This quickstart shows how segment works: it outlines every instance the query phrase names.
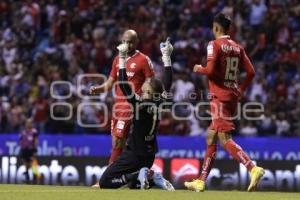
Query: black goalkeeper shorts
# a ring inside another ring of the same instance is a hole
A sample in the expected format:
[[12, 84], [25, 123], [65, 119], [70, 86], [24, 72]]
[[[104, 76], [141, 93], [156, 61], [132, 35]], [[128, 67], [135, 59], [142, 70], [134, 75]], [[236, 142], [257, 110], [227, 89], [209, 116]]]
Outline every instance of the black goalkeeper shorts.
[[28, 162], [32, 161], [32, 157], [34, 157], [37, 151], [36, 149], [31, 149], [25, 148], [27, 149], [21, 149], [20, 151], [20, 155], [19, 153], [20, 158], [26, 161], [27, 162]]

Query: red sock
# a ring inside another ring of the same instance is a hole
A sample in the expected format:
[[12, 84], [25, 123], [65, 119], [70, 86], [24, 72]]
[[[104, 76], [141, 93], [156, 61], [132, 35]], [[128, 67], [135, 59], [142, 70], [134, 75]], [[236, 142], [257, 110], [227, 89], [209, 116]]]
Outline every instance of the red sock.
[[232, 157], [240, 163], [242, 163], [247, 169], [250, 172], [253, 167], [255, 166], [251, 159], [249, 157], [238, 144], [236, 144], [233, 140], [230, 140], [225, 144], [224, 148]]
[[112, 151], [109, 161], [109, 165], [110, 164], [116, 160], [122, 152], [124, 150], [121, 148], [113, 148]]
[[217, 149], [217, 145], [215, 144], [211, 145], [207, 145], [207, 149], [203, 163], [202, 168], [201, 174], [199, 178], [197, 178], [205, 182], [207, 177], [209, 174], [215, 160], [216, 156]]

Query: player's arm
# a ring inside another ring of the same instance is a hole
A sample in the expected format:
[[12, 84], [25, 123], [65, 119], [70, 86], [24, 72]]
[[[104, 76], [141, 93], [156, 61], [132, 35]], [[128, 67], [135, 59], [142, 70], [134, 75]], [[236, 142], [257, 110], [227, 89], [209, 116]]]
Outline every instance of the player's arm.
[[207, 65], [208, 66], [204, 67], [201, 65], [195, 65], [193, 71], [200, 74], [204, 74], [209, 76], [214, 73], [215, 67], [217, 65], [215, 65], [217, 58], [218, 51], [216, 46], [214, 42], [210, 42], [207, 47]]
[[146, 59], [143, 65], [142, 69], [143, 73], [146, 78], [145, 81], [149, 81], [155, 74], [154, 75], [153, 65], [149, 57], [147, 56], [146, 55]]
[[112, 70], [111, 70], [109, 78], [104, 83], [99, 86], [92, 86], [89, 91], [91, 95], [92, 94], [97, 94], [106, 92], [112, 89], [112, 88], [114, 84], [117, 79], [117, 58], [115, 58], [112, 65]]
[[160, 44], [160, 48], [162, 55], [162, 60], [164, 65], [163, 82], [164, 88], [166, 92], [169, 92], [172, 84], [172, 80], [173, 76], [171, 60], [171, 56], [173, 49], [173, 47], [170, 42], [168, 37], [166, 42]]
[[128, 49], [128, 44], [126, 43], [121, 43], [117, 48], [119, 51], [119, 77], [120, 85], [119, 83], [120, 88], [124, 95], [127, 99], [128, 102], [134, 104], [137, 100], [137, 95], [133, 95], [133, 90], [130, 85], [128, 81], [128, 78], [126, 72], [126, 56]]
[[244, 49], [242, 49], [241, 60], [241, 68], [242, 66], [246, 73], [246, 77], [242, 84], [240, 85], [239, 90], [242, 93], [248, 88], [252, 81], [255, 75], [255, 71], [253, 66], [250, 60], [246, 54]]
[[111, 90], [111, 89], [113, 86], [115, 82], [115, 79], [114, 78], [110, 76], [107, 81], [105, 81], [102, 85], [98, 86], [93, 86], [91, 87], [89, 92], [91, 93], [89, 94], [97, 94], [106, 92], [110, 90]]

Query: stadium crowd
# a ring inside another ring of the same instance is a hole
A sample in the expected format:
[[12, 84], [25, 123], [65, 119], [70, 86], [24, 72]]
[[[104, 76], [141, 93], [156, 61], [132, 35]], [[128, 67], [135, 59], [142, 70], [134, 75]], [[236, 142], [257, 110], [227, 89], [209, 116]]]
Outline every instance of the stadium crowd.
[[[261, 102], [265, 108], [265, 113], [255, 114], [259, 119], [254, 121], [242, 119], [238, 124], [237, 133], [244, 136], [300, 136], [300, 4], [298, 0], [189, 0], [66, 0], [1, 0], [0, 5], [0, 133], [17, 133], [22, 128], [27, 117], [32, 117], [36, 126], [41, 133], [88, 133], [101, 134], [110, 132], [109, 120], [103, 128], [87, 128], [79, 124], [94, 124], [103, 122], [112, 115], [99, 105], [87, 104], [93, 102], [104, 102], [110, 112], [113, 101], [112, 93], [100, 95], [95, 101], [88, 98], [88, 89], [91, 85], [101, 83], [101, 78], [81, 77], [85, 74], [109, 74], [113, 57], [116, 55], [116, 49], [121, 33], [128, 28], [136, 29], [140, 37], [139, 50], [151, 58], [156, 74], [160, 77], [162, 66], [160, 58], [159, 43], [169, 35], [175, 48], [172, 58], [175, 76], [173, 87], [173, 102], [185, 102], [191, 105], [206, 101], [207, 90], [206, 79], [191, 72], [194, 64], [206, 64], [206, 45], [212, 38], [211, 27], [213, 16], [220, 11], [232, 16], [234, 24], [231, 30], [231, 37], [243, 45], [254, 64], [257, 74], [251, 87], [241, 102]], [[178, 106], [175, 110], [176, 115], [182, 117], [192, 116], [187, 119], [175, 120], [170, 113], [163, 113], [159, 133], [167, 135], [204, 135], [209, 122], [208, 120], [198, 120], [191, 114], [191, 106]], [[207, 108], [202, 106], [197, 112], [202, 117], [207, 116]], [[67, 81], [72, 84], [56, 84], [51, 88], [51, 83], [56, 81]], [[67, 118], [64, 120], [54, 120], [50, 112], [57, 118]], [[67, 103], [72, 107], [60, 104]]]

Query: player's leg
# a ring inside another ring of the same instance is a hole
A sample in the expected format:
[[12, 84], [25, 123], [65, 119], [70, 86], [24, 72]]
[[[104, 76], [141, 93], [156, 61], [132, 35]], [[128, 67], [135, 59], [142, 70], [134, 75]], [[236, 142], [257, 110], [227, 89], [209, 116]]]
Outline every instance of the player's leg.
[[248, 191], [255, 189], [257, 185], [264, 173], [264, 169], [260, 167], [255, 166], [255, 165], [244, 150], [232, 139], [232, 136], [230, 132], [219, 132], [218, 136], [220, 143], [225, 150], [238, 162], [243, 164], [247, 169], [251, 176], [251, 181], [249, 187], [248, 186]]
[[200, 191], [204, 191], [205, 187], [205, 182], [209, 174], [215, 160], [217, 151], [217, 139], [218, 139], [216, 130], [210, 129], [208, 132], [207, 138], [206, 140], [207, 148], [202, 167], [202, 170], [199, 178], [193, 181], [189, 182], [185, 182], [184, 184], [188, 189], [193, 190], [198, 192]]
[[125, 150], [112, 164], [110, 164], [101, 177], [99, 183], [99, 187], [102, 188], [119, 188], [127, 184], [133, 180], [137, 180], [138, 173], [140, 169], [140, 166], [138, 165], [139, 161], [135, 154], [129, 150]]
[[[112, 142], [112, 146], [111, 155], [109, 159], [109, 164], [111, 164], [121, 155], [124, 148], [125, 148], [126, 138], [128, 131], [127, 127], [125, 127], [126, 123], [123, 128], [122, 125], [122, 121], [120, 124], [117, 119], [113, 118], [111, 121], [111, 130]], [[96, 188], [99, 188], [99, 182], [96, 182], [95, 184], [90, 187]]]
[[131, 120], [122, 120], [112, 119], [111, 124], [112, 143], [112, 150], [111, 155], [109, 160], [109, 164], [110, 164], [116, 160], [121, 154], [125, 146], [126, 140], [127, 134], [128, 136], [129, 129], [131, 122]]
[[144, 189], [148, 189], [153, 186], [155, 185], [161, 189], [169, 191], [173, 191], [175, 190], [172, 184], [162, 176], [162, 174], [158, 172], [156, 172], [150, 169], [153, 165], [155, 157], [154, 155], [152, 156], [142, 157], [138, 157], [138, 164], [140, 168], [141, 169], [137, 172], [130, 174], [127, 175], [128, 180], [132, 180], [131, 181], [128, 186], [132, 189], [138, 189], [136, 188]]
[[23, 160], [23, 162], [25, 166], [25, 172], [24, 172], [26, 180], [26, 184], [30, 184], [31, 180], [30, 182], [29, 170], [31, 166], [30, 161], [26, 160]]
[[113, 135], [112, 136], [112, 150], [111, 155], [109, 160], [109, 164], [110, 164], [116, 160], [121, 154], [125, 146], [126, 139], [125, 138], [121, 138], [117, 136]]
[[246, 167], [248, 171], [251, 171], [254, 166], [255, 166], [251, 159], [249, 157], [237, 143], [235, 143], [230, 132], [220, 132], [218, 135], [219, 140], [222, 147], [236, 160], [240, 163], [241, 163]]
[[31, 167], [33, 175], [33, 183], [36, 184], [37, 184], [40, 179], [40, 175], [38, 167], [38, 162], [36, 156], [35, 156], [37, 152], [37, 149], [31, 149], [30, 152], [30, 157]]
[[31, 166], [31, 156], [28, 149], [21, 149], [20, 152], [20, 157], [22, 161], [23, 165], [25, 165], [25, 172], [24, 172], [26, 183], [29, 184], [30, 182], [29, 170]]
[[153, 175], [149, 169], [153, 164], [154, 162], [155, 156], [153, 155], [149, 156], [137, 156], [136, 166], [139, 170], [133, 173], [125, 175], [129, 181], [130, 179], [129, 188], [134, 189], [138, 189], [136, 188], [143, 189], [149, 189], [150, 185], [150, 178], [152, 178], [152, 174]]
[[215, 160], [217, 151], [217, 143], [218, 139], [217, 135], [217, 131], [213, 130], [209, 130], [208, 133], [206, 141], [207, 148], [203, 163], [202, 168], [201, 174], [199, 178], [201, 180], [205, 182], [209, 174]]
[[37, 184], [40, 180], [41, 178], [38, 167], [38, 161], [36, 157], [32, 157], [31, 166], [32, 171], [33, 175], [34, 183]]

